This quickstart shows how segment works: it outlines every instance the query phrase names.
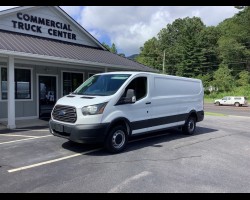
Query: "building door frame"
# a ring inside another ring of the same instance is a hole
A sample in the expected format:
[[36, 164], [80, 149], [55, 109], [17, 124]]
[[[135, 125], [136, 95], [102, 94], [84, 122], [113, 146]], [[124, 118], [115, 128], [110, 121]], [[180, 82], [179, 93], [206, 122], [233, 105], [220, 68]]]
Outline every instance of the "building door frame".
[[44, 76], [55, 77], [56, 79], [56, 97], [55, 102], [59, 99], [58, 92], [58, 87], [59, 89], [58, 83], [59, 83], [58, 79], [58, 75], [54, 74], [36, 74], [37, 90], [37, 117], [39, 120], [40, 114], [40, 98], [39, 100], [40, 95], [39, 92], [40, 94], [39, 85], [39, 78], [40, 76]]

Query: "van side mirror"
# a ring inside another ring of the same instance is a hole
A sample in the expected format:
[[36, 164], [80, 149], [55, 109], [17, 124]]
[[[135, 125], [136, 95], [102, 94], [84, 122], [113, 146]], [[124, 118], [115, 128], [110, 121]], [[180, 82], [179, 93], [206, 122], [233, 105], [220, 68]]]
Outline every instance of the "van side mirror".
[[136, 102], [136, 98], [134, 89], [128, 89], [126, 95], [126, 100], [131, 101], [131, 103], [135, 103]]
[[131, 104], [136, 102], [136, 98], [134, 89], [128, 89], [126, 93], [126, 96], [125, 97], [121, 97], [117, 104], [119, 105], [122, 104]]

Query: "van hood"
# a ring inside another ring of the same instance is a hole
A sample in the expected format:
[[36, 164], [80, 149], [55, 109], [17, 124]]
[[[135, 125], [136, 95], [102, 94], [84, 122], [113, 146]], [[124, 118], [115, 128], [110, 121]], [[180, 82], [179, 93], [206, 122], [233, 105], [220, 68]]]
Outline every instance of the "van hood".
[[68, 95], [59, 99], [56, 103], [56, 104], [68, 106], [73, 106], [77, 108], [81, 108], [85, 106], [98, 104], [102, 103], [107, 102], [113, 97], [109, 96], [96, 96], [78, 95]]

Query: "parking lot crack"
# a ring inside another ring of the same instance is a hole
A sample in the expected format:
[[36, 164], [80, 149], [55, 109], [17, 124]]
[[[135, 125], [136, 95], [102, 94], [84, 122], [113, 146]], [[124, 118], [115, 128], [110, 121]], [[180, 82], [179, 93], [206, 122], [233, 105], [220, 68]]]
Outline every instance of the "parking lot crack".
[[219, 139], [225, 137], [229, 137], [234, 135], [237, 135], [242, 133], [244, 132], [242, 132], [238, 133], [236, 134], [236, 133], [224, 135], [222, 136], [214, 137], [203, 140], [202, 140], [188, 144], [184, 145], [174, 148], [174, 149], [178, 149], [184, 147], [190, 146], [200, 143], [205, 142], [211, 140]]

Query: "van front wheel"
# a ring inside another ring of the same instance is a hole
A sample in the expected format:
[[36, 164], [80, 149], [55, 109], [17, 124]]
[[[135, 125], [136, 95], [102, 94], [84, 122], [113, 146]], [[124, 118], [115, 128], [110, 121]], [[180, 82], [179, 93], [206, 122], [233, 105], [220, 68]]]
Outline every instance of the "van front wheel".
[[194, 117], [190, 116], [187, 120], [185, 124], [182, 128], [183, 133], [187, 135], [193, 135], [195, 131], [196, 127], [196, 119]]
[[214, 103], [218, 106], [220, 106], [220, 102], [218, 102]]
[[107, 137], [105, 141], [105, 147], [109, 152], [114, 153], [118, 153], [124, 150], [126, 146], [127, 142], [127, 137], [128, 139], [126, 128], [124, 126], [120, 125], [119, 125], [112, 128]]

